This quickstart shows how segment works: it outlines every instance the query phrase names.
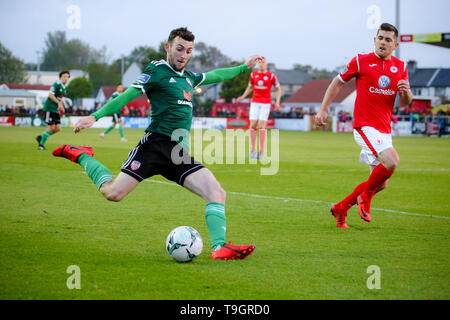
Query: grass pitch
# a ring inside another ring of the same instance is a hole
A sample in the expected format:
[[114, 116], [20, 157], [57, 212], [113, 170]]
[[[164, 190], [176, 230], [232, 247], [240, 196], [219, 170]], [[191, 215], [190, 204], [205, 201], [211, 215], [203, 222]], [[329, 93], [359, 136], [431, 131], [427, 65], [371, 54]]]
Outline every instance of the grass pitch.
[[[359, 149], [350, 134], [280, 132], [280, 162], [278, 174], [269, 176], [260, 176], [260, 165], [208, 165], [227, 192], [227, 239], [237, 244], [255, 243], [256, 251], [244, 261], [215, 261], [210, 259], [209, 235], [204, 218], [205, 203], [202, 199], [158, 176], [143, 182], [120, 203], [107, 202], [101, 195], [81, 167], [64, 159], [52, 157], [51, 150], [60, 144], [91, 144], [94, 148], [96, 157], [116, 175], [128, 153], [143, 135], [143, 130], [124, 130], [129, 143], [122, 143], [114, 130], [101, 141], [98, 129], [89, 129], [75, 136], [69, 128], [47, 139], [47, 151], [38, 151], [34, 137], [42, 132], [43, 128], [0, 128], [0, 299], [294, 299], [450, 299], [450, 206], [449, 193], [450, 171], [450, 140], [424, 137], [394, 137], [394, 144], [401, 157], [400, 166], [389, 183], [389, 187], [373, 198], [372, 222], [368, 224], [360, 219], [355, 208], [348, 212], [348, 230], [338, 229], [328, 210], [332, 203], [340, 200], [368, 177], [368, 167], [359, 163]], [[165, 251], [165, 238], [171, 230], [179, 225], [190, 225], [199, 231], [204, 241], [204, 252], [195, 262], [183, 264], [174, 262]], [[81, 274], [81, 289], [69, 290], [66, 284], [68, 277], [67, 268], [72, 265], [80, 266]], [[372, 275], [369, 266], [379, 266], [380, 289], [368, 289], [367, 282]]]

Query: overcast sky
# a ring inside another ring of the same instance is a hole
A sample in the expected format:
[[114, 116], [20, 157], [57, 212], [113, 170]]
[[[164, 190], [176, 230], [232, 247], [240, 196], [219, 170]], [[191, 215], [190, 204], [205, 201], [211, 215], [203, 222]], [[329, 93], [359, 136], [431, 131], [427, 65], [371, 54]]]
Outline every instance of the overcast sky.
[[[69, 39], [78, 38], [98, 49], [105, 45], [111, 60], [130, 53], [134, 47], [141, 45], [157, 46], [160, 41], [166, 40], [170, 30], [180, 26], [187, 26], [195, 35], [197, 40], [216, 47], [223, 53], [236, 60], [243, 59], [254, 53], [263, 54], [280, 69], [290, 69], [295, 63], [308, 64], [318, 68], [334, 69], [347, 63], [354, 55], [373, 51], [374, 25], [383, 22], [395, 23], [395, 0], [389, 0], [232, 0], [224, 1], [208, 0], [172, 1], [134, 0], [123, 1], [109, 0], [42, 0], [38, 1], [22, 0], [0, 0], [0, 41], [17, 56], [27, 62], [37, 62], [36, 51], [44, 49], [44, 40], [48, 31], [65, 30]], [[450, 0], [401, 0], [400, 34], [450, 32]], [[450, 49], [415, 43], [402, 43], [399, 57], [403, 60], [417, 60], [420, 67], [450, 67]], [[77, 8], [79, 8], [79, 19], [77, 19]]]

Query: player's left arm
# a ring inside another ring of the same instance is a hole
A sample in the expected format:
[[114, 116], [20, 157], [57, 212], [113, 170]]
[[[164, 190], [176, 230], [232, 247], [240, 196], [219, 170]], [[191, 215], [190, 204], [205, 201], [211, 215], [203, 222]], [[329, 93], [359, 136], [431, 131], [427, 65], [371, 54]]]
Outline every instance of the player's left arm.
[[409, 85], [409, 81], [407, 80], [400, 80], [397, 85], [399, 93], [400, 98], [403, 105], [408, 105], [412, 102], [413, 96], [412, 92]]
[[260, 55], [254, 55], [249, 57], [244, 64], [235, 67], [216, 69], [205, 73], [205, 79], [197, 85], [205, 85], [220, 82], [231, 79], [240, 74], [248, 70], [254, 68], [261, 57]]

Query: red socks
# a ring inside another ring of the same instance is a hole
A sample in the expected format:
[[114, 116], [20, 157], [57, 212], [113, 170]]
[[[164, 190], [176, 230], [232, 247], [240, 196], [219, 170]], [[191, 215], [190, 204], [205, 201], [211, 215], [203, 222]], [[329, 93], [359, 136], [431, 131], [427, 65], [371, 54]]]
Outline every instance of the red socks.
[[380, 164], [376, 166], [369, 177], [367, 181], [367, 185], [364, 191], [370, 194], [375, 194], [378, 190], [381, 185], [392, 176], [393, 172], [386, 169], [380, 162]]
[[349, 209], [354, 205], [355, 205], [357, 201], [357, 197], [364, 191], [367, 185], [367, 181], [365, 181], [358, 185], [350, 195], [349, 195], [338, 204], [341, 208], [345, 211]]
[[260, 145], [260, 149], [259, 152], [262, 153], [264, 152], [264, 149], [266, 137], [266, 130], [264, 129], [260, 129], [259, 132]]
[[356, 187], [353, 192], [340, 202], [338, 205], [345, 211], [352, 207], [357, 201], [357, 197], [365, 192], [365, 200], [370, 201], [376, 192], [378, 192], [381, 185], [392, 176], [393, 172], [388, 170], [382, 164], [378, 164], [374, 169], [369, 177], [368, 181], [363, 182]]
[[257, 130], [251, 128], [250, 130], [251, 146], [251, 150], [254, 151], [256, 150], [256, 142], [257, 134]]

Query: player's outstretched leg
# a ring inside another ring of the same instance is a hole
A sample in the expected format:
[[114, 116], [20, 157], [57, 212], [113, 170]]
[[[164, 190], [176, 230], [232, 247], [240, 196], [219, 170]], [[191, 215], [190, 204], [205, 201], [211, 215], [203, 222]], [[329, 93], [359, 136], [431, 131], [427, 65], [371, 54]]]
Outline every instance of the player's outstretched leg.
[[229, 241], [227, 245], [225, 238], [226, 228], [225, 204], [226, 194], [210, 170], [203, 168], [187, 176], [185, 180], [183, 186], [206, 200], [207, 204], [205, 217], [207, 226], [209, 230], [212, 250], [211, 259], [224, 260], [244, 259], [255, 250], [254, 244], [246, 245], [232, 245]]
[[113, 179], [108, 169], [93, 157], [94, 155], [94, 150], [89, 146], [83, 146], [61, 145], [61, 146], [53, 150], [52, 154], [57, 157], [63, 157], [68, 159], [73, 162], [77, 163], [84, 168], [84, 169], [93, 182], [97, 185], [98, 189], [106, 182], [107, 182]]

